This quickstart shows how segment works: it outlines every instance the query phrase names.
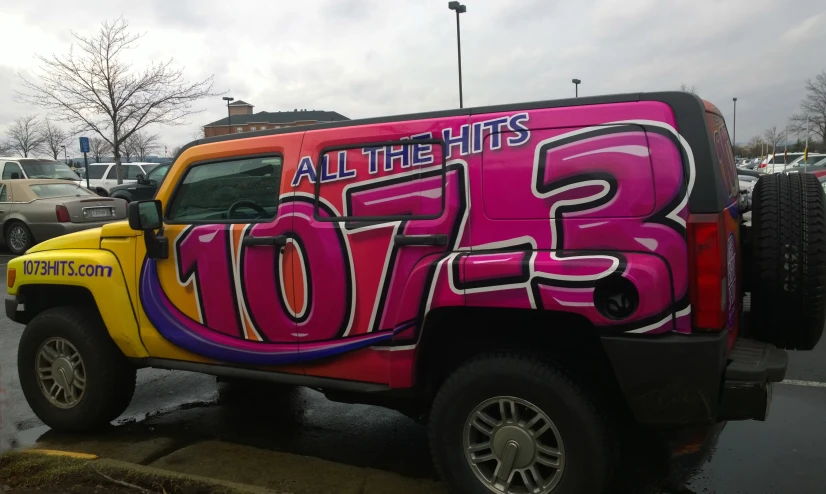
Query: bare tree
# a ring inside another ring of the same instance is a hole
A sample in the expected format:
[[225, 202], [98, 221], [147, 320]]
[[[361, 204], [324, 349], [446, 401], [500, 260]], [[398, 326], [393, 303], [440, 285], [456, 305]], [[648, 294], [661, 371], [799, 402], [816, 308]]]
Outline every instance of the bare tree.
[[145, 161], [147, 156], [160, 147], [159, 136], [156, 134], [148, 134], [142, 131], [132, 134], [132, 142], [135, 154], [140, 161]]
[[182, 151], [183, 147], [182, 145], [175, 145], [171, 150], [169, 156], [173, 158], [176, 158], [181, 151]]
[[135, 140], [135, 134], [126, 139], [121, 147], [121, 153], [123, 160], [124, 158], [126, 163], [131, 162], [136, 155]]
[[58, 160], [60, 152], [64, 147], [70, 136], [68, 132], [58, 126], [53, 122], [46, 118], [41, 127], [41, 136], [43, 140], [43, 148], [53, 159]]
[[41, 130], [42, 124], [35, 115], [25, 115], [14, 120], [6, 130], [7, 139], [6, 144], [12, 151], [23, 157], [27, 157], [31, 154], [38, 152], [43, 144], [43, 138]]
[[680, 87], [680, 91], [687, 92], [697, 95], [697, 90], [695, 85], [691, 85], [690, 87], [687, 85], [683, 83]]
[[765, 142], [761, 136], [753, 136], [749, 141], [745, 148], [746, 152], [749, 156], [761, 156], [765, 148]]
[[89, 141], [90, 152], [95, 162], [101, 162], [101, 159], [107, 155], [111, 152], [111, 146], [106, 140], [96, 137], [92, 137]]
[[808, 124], [810, 136], [819, 139], [824, 146], [826, 146], [826, 71], [823, 71], [814, 78], [806, 81], [806, 95], [800, 105], [801, 113], [793, 115], [789, 120], [789, 129], [794, 132], [805, 133], [807, 125], [807, 115], [809, 120]]
[[776, 154], [776, 149], [779, 142], [782, 134], [778, 131], [777, 126], [772, 126], [764, 131], [763, 137], [766, 142], [767, 146], [771, 151], [772, 154]]
[[128, 53], [143, 35], [131, 33], [126, 19], [119, 18], [112, 21], [104, 21], [94, 35], [85, 36], [72, 32], [75, 42], [67, 55], [36, 56], [39, 66], [32, 79], [21, 76], [24, 91], [17, 93], [20, 100], [44, 108], [64, 120], [77, 125], [79, 131], [88, 130], [95, 132], [112, 147], [118, 175], [118, 183], [122, 183], [123, 174], [120, 166], [123, 143], [132, 135], [151, 124], [172, 125], [183, 125], [187, 116], [198, 112], [192, 109], [192, 103], [201, 98], [215, 95], [212, 91], [213, 77], [192, 83], [184, 79], [184, 69], [173, 68], [172, 60], [156, 62], [141, 70], [132, 67]]

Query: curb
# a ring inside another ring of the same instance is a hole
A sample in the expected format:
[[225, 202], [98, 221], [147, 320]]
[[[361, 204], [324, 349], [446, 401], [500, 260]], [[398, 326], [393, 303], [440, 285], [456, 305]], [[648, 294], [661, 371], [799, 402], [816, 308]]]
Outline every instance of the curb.
[[257, 494], [293, 494], [285, 491], [280, 491], [252, 485], [195, 475], [182, 473], [154, 467], [141, 465], [124, 461], [98, 457], [97, 455], [63, 450], [31, 448], [18, 450], [17, 454], [71, 459], [84, 463], [93, 464], [97, 467], [101, 467], [110, 473], [115, 472], [126, 472], [135, 473], [149, 477], [163, 478], [168, 480], [187, 481], [194, 483], [198, 483], [208, 486], [223, 487], [240, 493]]

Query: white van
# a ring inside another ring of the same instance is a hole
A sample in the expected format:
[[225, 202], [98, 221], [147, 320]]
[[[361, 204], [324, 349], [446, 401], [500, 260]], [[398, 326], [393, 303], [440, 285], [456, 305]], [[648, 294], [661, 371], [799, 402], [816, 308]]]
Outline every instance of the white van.
[[69, 166], [62, 162], [45, 159], [10, 157], [0, 157], [0, 166], [3, 170], [0, 173], [0, 179], [4, 180], [19, 179], [61, 179], [74, 182], [78, 185], [82, 185], [80, 177]]
[[[117, 170], [114, 163], [94, 163], [88, 165], [86, 173], [88, 174], [90, 188], [94, 190], [98, 189], [102, 189], [108, 192], [111, 187], [118, 185], [117, 178]], [[122, 163], [123, 172], [123, 183], [136, 183], [138, 174], [142, 174], [145, 176], [159, 164], [155, 163], [141, 163]]]

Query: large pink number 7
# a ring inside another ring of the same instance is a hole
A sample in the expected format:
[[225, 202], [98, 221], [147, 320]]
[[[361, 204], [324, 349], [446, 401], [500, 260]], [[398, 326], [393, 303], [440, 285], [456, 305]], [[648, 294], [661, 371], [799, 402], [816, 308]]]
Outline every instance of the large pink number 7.
[[[466, 171], [462, 164], [447, 166], [444, 191], [442, 187], [442, 169], [435, 170], [384, 179], [350, 188], [346, 191], [347, 215], [361, 217], [412, 216], [413, 219], [398, 221], [393, 229], [392, 236], [445, 235], [447, 239], [446, 245], [424, 246], [415, 245], [402, 247], [397, 246], [391, 237], [388, 272], [377, 298], [374, 321], [371, 331], [392, 329], [395, 321], [412, 321], [420, 315], [422, 297], [403, 301], [403, 293], [407, 287], [414, 293], [423, 294], [428, 280], [427, 270], [413, 270], [423, 258], [430, 256], [434, 262], [444, 257], [439, 255], [455, 250], [465, 223], [467, 210]], [[376, 226], [356, 224], [351, 229], [372, 228]], [[420, 216], [439, 216], [434, 219], [414, 219]], [[444, 211], [441, 205], [444, 196]]]

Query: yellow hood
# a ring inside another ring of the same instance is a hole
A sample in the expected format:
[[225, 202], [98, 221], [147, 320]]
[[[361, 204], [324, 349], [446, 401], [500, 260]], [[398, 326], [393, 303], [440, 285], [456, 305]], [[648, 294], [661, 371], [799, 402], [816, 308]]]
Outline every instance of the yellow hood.
[[26, 253], [33, 253], [54, 250], [77, 249], [99, 249], [101, 238], [126, 237], [130, 237], [139, 236], [142, 232], [131, 229], [126, 221], [120, 221], [107, 224], [101, 227], [85, 230], [57, 237], [43, 242], [29, 249]]

